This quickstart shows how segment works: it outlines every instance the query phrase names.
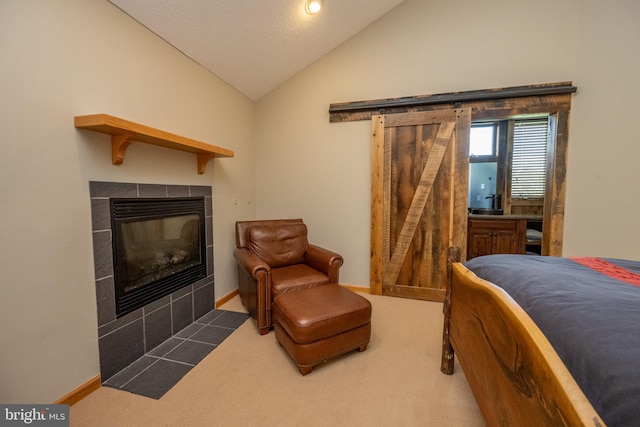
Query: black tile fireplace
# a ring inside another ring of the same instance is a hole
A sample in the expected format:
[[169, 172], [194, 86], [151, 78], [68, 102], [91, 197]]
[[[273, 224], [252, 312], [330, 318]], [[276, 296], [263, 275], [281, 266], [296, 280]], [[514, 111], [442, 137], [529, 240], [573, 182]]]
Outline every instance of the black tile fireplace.
[[[207, 186], [124, 183], [91, 181], [89, 187], [91, 206], [99, 349], [101, 376], [103, 382], [213, 310], [215, 305], [214, 286], [212, 188]], [[111, 215], [114, 210], [118, 212], [114, 220]]]

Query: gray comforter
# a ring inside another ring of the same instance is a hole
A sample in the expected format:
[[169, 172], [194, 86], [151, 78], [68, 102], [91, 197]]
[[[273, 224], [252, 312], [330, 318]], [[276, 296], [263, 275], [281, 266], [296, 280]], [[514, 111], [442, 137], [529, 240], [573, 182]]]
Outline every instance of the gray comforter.
[[[545, 335], [594, 407], [608, 426], [640, 426], [640, 287], [612, 278], [567, 258], [514, 255], [489, 255], [468, 260], [464, 265], [478, 276], [503, 288], [529, 315]], [[604, 260], [640, 275], [640, 262], [615, 259]]]

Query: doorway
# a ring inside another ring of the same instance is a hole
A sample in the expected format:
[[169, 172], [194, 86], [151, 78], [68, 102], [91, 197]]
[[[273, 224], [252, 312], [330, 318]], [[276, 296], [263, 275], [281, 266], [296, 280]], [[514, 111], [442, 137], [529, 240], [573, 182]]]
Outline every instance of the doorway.
[[[435, 112], [455, 108], [470, 111], [471, 120], [496, 120], [507, 117], [515, 117], [533, 114], [548, 114], [550, 134], [554, 139], [547, 152], [548, 172], [546, 180], [543, 220], [544, 224], [542, 252], [553, 257], [562, 255], [569, 115], [571, 103], [571, 94], [578, 90], [569, 82], [537, 85], [389, 99], [333, 104], [329, 108], [331, 122], [371, 120], [373, 132], [372, 147], [371, 240], [371, 254], [370, 293], [383, 295], [383, 277], [386, 264], [392, 255], [383, 251], [385, 235], [388, 231], [381, 215], [386, 199], [383, 191], [384, 187], [374, 183], [380, 182], [380, 175], [389, 165], [384, 154], [380, 155], [380, 143], [376, 118], [400, 115], [395, 113]], [[453, 236], [465, 260], [466, 244], [466, 220], [459, 219]], [[438, 300], [446, 286], [446, 282], [434, 280], [430, 287], [436, 290], [434, 300]], [[466, 207], [468, 202], [466, 193], [460, 204]], [[468, 150], [462, 156], [468, 167]], [[404, 292], [401, 296], [411, 297], [412, 292]]]
[[[471, 120], [483, 120], [510, 117], [518, 117], [528, 114], [549, 114], [549, 136], [547, 156], [548, 167], [547, 171], [543, 212], [542, 246], [541, 253], [545, 255], [561, 256], [564, 219], [565, 184], [570, 94], [556, 97], [537, 97], [515, 98], [498, 101], [486, 101], [471, 103], [463, 108], [471, 113]], [[413, 277], [421, 275], [423, 264], [416, 264], [414, 254], [402, 260], [393, 259], [393, 253], [387, 250], [386, 241], [393, 238], [391, 230], [394, 224], [381, 222], [378, 217], [380, 210], [379, 203], [383, 205], [398, 196], [385, 196], [376, 193], [385, 190], [372, 186], [371, 245], [371, 278], [370, 283], [371, 293], [437, 301], [442, 301], [446, 287], [444, 268], [439, 262], [446, 259], [447, 248], [438, 246], [434, 247], [429, 246], [427, 250], [438, 251], [439, 255], [421, 255], [423, 259], [431, 258], [431, 275], [428, 282], [417, 281], [392, 282], [399, 262], [406, 268], [414, 267]], [[466, 244], [467, 230], [466, 217], [454, 219], [450, 242], [461, 249], [462, 259], [466, 259]], [[372, 172], [372, 179], [379, 179], [380, 171], [391, 170], [393, 161], [389, 155], [381, 156], [372, 153]], [[464, 195], [449, 209], [467, 212], [468, 197], [468, 180], [465, 185], [458, 182], [449, 191], [455, 195], [455, 189], [464, 188]], [[468, 145], [466, 152], [457, 154], [468, 164]], [[430, 113], [448, 111], [443, 106], [435, 107]], [[410, 116], [415, 113], [387, 114], [387, 118], [393, 116]], [[468, 169], [458, 165], [458, 172], [465, 170], [465, 179], [468, 179]], [[437, 221], [449, 221], [452, 217], [446, 216]], [[446, 223], [441, 223], [440, 228], [447, 228]], [[377, 144], [373, 141], [374, 151]], [[400, 117], [393, 120], [401, 121]]]

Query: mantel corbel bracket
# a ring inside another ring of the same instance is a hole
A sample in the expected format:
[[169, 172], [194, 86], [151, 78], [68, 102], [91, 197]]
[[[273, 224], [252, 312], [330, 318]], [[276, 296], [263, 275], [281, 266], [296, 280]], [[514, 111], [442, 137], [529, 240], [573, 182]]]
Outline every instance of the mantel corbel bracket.
[[112, 135], [111, 139], [112, 147], [112, 164], [117, 165], [121, 165], [124, 160], [126, 150], [130, 144], [134, 142], [135, 134], [119, 134], [115, 135]]
[[197, 170], [198, 174], [203, 174], [205, 171], [206, 166], [209, 160], [213, 159], [216, 155], [209, 153], [197, 153]]

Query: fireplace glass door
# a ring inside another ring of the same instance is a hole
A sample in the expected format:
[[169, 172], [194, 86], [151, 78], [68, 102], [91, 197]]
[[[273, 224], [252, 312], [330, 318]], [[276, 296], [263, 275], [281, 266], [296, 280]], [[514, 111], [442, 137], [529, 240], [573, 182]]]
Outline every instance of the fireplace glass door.
[[116, 288], [116, 309], [118, 317], [192, 283], [206, 276], [204, 216], [204, 200], [200, 198], [169, 198], [167, 199], [111, 199], [112, 218], [114, 269]]

